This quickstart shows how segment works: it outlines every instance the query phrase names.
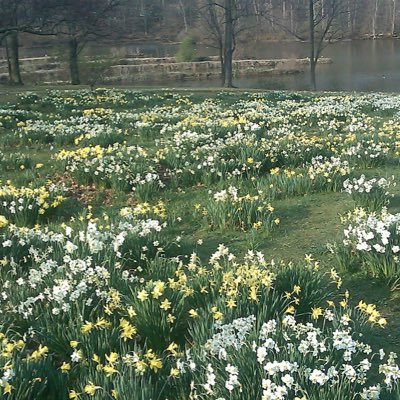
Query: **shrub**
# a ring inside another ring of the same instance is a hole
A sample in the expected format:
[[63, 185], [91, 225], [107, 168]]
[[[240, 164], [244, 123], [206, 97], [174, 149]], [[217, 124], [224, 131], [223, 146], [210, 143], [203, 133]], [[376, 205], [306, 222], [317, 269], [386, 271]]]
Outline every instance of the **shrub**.
[[196, 45], [196, 41], [194, 37], [189, 35], [182, 41], [179, 47], [179, 49], [176, 55], [176, 60], [179, 62], [191, 62], [196, 61], [198, 60], [197, 53]]

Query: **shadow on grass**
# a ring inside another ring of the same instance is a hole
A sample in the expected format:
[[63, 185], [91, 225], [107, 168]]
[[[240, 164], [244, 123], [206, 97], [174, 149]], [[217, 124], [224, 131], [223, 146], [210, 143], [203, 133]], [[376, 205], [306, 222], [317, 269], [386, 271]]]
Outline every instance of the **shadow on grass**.
[[278, 218], [280, 219], [280, 223], [272, 236], [268, 237], [260, 248], [260, 250], [264, 251], [269, 257], [277, 259], [294, 260], [298, 260], [301, 253], [301, 259], [309, 248], [308, 242], [310, 234], [307, 227], [307, 221], [311, 214], [310, 207], [302, 203], [295, 204], [288, 204], [278, 209], [276, 213]]
[[396, 213], [400, 212], [400, 195], [395, 195], [394, 197], [390, 199], [390, 203], [389, 208], [390, 208], [390, 212], [395, 213]]
[[379, 280], [359, 274], [346, 274], [344, 281], [345, 283], [345, 289], [349, 290], [351, 297], [352, 306], [356, 306], [360, 300], [377, 305], [378, 311], [382, 313], [383, 317], [387, 319], [388, 324], [384, 329], [380, 328], [370, 329], [368, 336], [369, 343], [377, 348], [381, 348], [384, 344], [387, 350], [396, 351], [400, 348], [400, 338], [398, 334], [400, 330], [400, 293], [396, 293], [390, 290], [388, 286], [383, 282]]
[[290, 226], [290, 232], [298, 230], [303, 230], [304, 226], [303, 222], [309, 218], [311, 214], [310, 206], [302, 203], [296, 204], [289, 204], [284, 207], [277, 210], [277, 214], [280, 219], [285, 226]]
[[63, 222], [64, 221], [69, 221], [71, 218], [81, 214], [85, 208], [83, 204], [76, 199], [71, 197], [66, 199], [62, 204], [62, 205], [55, 209], [50, 218], [53, 221]]

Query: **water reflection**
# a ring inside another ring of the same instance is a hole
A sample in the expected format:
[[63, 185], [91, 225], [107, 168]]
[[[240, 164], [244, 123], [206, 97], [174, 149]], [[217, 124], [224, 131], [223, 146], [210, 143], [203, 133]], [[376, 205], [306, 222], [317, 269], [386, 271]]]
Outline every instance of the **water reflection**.
[[[345, 41], [327, 46], [323, 56], [333, 58], [333, 64], [319, 66], [317, 76], [318, 90], [376, 91], [400, 92], [400, 40], [392, 39], [385, 40]], [[240, 53], [241, 58], [263, 58], [267, 59], [282, 58], [302, 58], [308, 56], [308, 44], [300, 42], [257, 42], [251, 46], [241, 46]], [[178, 44], [141, 43], [116, 46], [92, 46], [87, 49], [87, 54], [111, 54], [115, 57], [134, 56], [139, 53], [160, 57], [174, 55], [178, 49]], [[235, 80], [235, 85], [242, 88], [305, 90], [309, 89], [309, 78], [307, 73], [298, 75], [287, 75], [280, 77], [263, 76], [251, 77], [244, 77]], [[172, 87], [219, 87], [219, 80], [210, 80], [206, 81], [161, 82], [161, 86]], [[31, 49], [21, 48], [21, 57], [42, 56], [46, 54], [52, 54], [49, 48]], [[199, 47], [198, 51], [200, 55], [215, 55], [216, 50], [212, 48]], [[160, 82], [152, 83], [160, 87]]]
[[[317, 70], [317, 82], [319, 90], [373, 91], [400, 92], [400, 40], [387, 39], [373, 41], [369, 40], [349, 41], [338, 42], [329, 46], [325, 49], [324, 56], [333, 58], [333, 64], [319, 66]], [[252, 46], [244, 46], [240, 53], [243, 58], [303, 58], [308, 56], [308, 44], [300, 42], [259, 42]], [[244, 77], [235, 80], [235, 84], [241, 88], [300, 90], [309, 90], [309, 77], [306, 73], [297, 75], [287, 75], [279, 77], [264, 76], [250, 77]], [[219, 87], [219, 80], [203, 82], [164, 82], [163, 85], [171, 87]], [[153, 50], [157, 49], [159, 56], [170, 55], [176, 51], [176, 45], [154, 47]], [[208, 48], [198, 48], [201, 55], [212, 55], [215, 50]], [[142, 50], [150, 50], [149, 45]]]

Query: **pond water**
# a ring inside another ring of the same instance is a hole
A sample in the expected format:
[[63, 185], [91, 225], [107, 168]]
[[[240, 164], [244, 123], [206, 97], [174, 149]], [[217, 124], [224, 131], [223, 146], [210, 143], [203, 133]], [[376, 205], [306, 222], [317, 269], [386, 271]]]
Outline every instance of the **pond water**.
[[[320, 65], [317, 70], [317, 84], [319, 90], [348, 91], [373, 91], [400, 92], [400, 40], [392, 39], [345, 41], [329, 45], [325, 50], [323, 56], [332, 58], [333, 64]], [[308, 44], [301, 42], [255, 42], [251, 45], [241, 46], [236, 54], [236, 58], [256, 58], [263, 59], [286, 58], [303, 58], [308, 56]], [[294, 75], [274, 76], [242, 77], [235, 80], [235, 85], [241, 88], [296, 90], [309, 90], [309, 77], [308, 73]], [[131, 44], [99, 46], [92, 46], [86, 50], [86, 54], [110, 54], [121, 57], [130, 56], [140, 53], [158, 57], [175, 55], [178, 45], [173, 44], [145, 43], [143, 44]], [[205, 81], [161, 82], [161, 86], [170, 87], [219, 87], [219, 80], [209, 80]], [[38, 56], [52, 53], [51, 49], [21, 49], [22, 56]], [[198, 50], [199, 55], [216, 55], [216, 50], [202, 46]], [[149, 82], [145, 84], [160, 86], [160, 82], [155, 83]]]
[[[358, 41], [349, 41], [332, 44], [325, 49], [323, 56], [332, 58], [333, 64], [319, 65], [317, 69], [317, 85], [319, 90], [344, 91], [371, 91], [400, 92], [400, 40], [360, 40]], [[271, 76], [241, 77], [235, 80], [235, 85], [242, 88], [289, 90], [309, 90], [309, 76], [307, 72], [302, 74], [278, 76]], [[304, 58], [308, 56], [308, 43], [294, 42], [277, 43], [265, 42], [260, 43], [241, 52], [240, 58], [263, 58], [267, 59], [280, 58]], [[209, 81], [205, 82], [191, 82], [165, 83], [166, 86], [196, 87], [209, 86], [218, 86], [220, 81]]]

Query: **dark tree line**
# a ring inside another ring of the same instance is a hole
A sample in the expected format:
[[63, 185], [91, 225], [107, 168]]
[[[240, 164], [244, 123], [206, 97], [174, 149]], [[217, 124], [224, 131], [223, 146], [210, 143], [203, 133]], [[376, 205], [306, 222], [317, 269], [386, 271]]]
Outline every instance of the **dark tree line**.
[[4, 43], [6, 50], [10, 83], [18, 85], [22, 84], [22, 80], [19, 65], [19, 33], [23, 32], [37, 35], [50, 34], [52, 33], [49, 16], [50, 6], [50, 0], [0, 0], [0, 40]]
[[195, 34], [199, 40], [214, 46], [218, 51], [221, 67], [221, 79], [224, 86], [233, 87], [232, 70], [232, 63], [239, 38], [246, 38], [246, 31], [251, 39], [295, 39], [310, 42], [310, 57], [311, 85], [314, 89], [316, 85], [315, 74], [316, 66], [323, 50], [330, 42], [346, 38], [390, 36], [396, 36], [400, 20], [398, 0], [0, 0], [0, 40], [6, 49], [10, 84], [23, 84], [19, 67], [19, 37], [21, 33], [44, 36], [49, 35], [56, 36], [66, 47], [72, 84], [80, 84], [78, 56], [88, 41], [107, 37], [143, 40], [180, 40], [189, 32]]
[[21, 85], [22, 81], [19, 63], [19, 33], [26, 33], [43, 36], [58, 36], [62, 41], [67, 43], [71, 80], [71, 84], [79, 84], [80, 80], [78, 60], [78, 55], [89, 40], [95, 37], [107, 37], [110, 32], [110, 25], [106, 22], [113, 11], [123, 3], [118, 0], [0, 0], [0, 31], [1, 39], [5, 46], [7, 58], [9, 75], [9, 82], [14, 85]]
[[[119, 26], [129, 34], [159, 36], [161, 33], [174, 40], [180, 31], [186, 31], [197, 26], [206, 0], [128, 0], [118, 11]], [[388, 35], [395, 35], [400, 23], [399, 0], [344, 0], [343, 4], [347, 12], [339, 17], [339, 23], [346, 37], [356, 37]], [[284, 37], [288, 38], [289, 34], [279, 29], [279, 24], [283, 22], [292, 32], [301, 33], [305, 26], [304, 17], [309, 0], [246, 0], [240, 1], [234, 0], [234, 3], [241, 7], [244, 3], [255, 21], [260, 23], [258, 34], [260, 38], [273, 39]], [[323, 8], [329, 7], [329, 0], [321, 1]], [[262, 19], [260, 15], [268, 12], [270, 19]], [[224, 0], [216, 0], [211, 3], [223, 4]]]

